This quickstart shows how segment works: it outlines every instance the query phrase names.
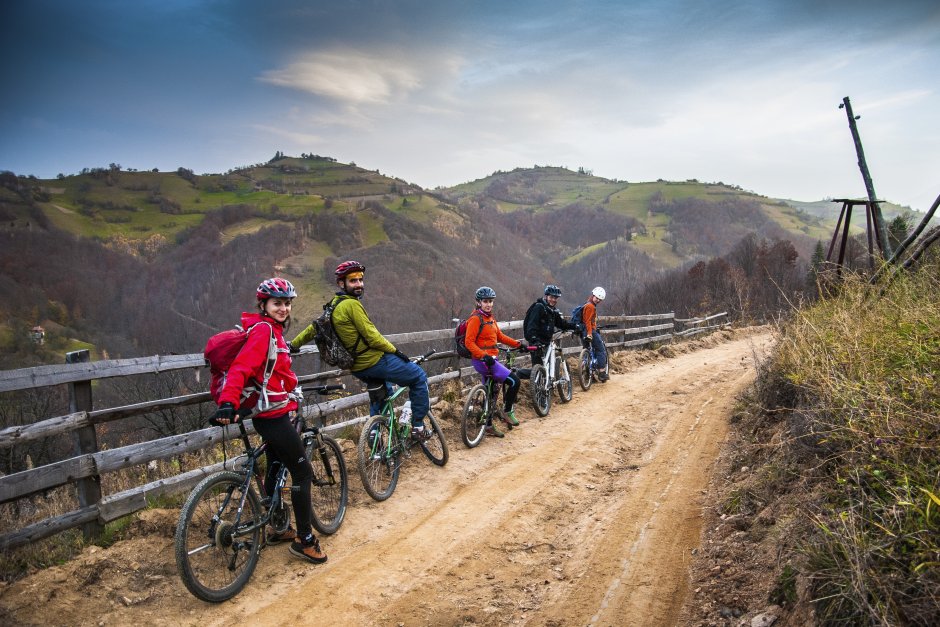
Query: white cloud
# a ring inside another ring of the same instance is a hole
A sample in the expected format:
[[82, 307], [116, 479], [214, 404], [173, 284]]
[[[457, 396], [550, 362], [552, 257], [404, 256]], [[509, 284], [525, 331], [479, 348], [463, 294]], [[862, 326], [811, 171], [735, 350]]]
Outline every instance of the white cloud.
[[350, 104], [385, 104], [420, 87], [421, 81], [416, 70], [399, 59], [389, 56], [351, 51], [319, 51], [303, 55], [283, 68], [262, 73], [258, 80], [269, 84], [310, 93]]

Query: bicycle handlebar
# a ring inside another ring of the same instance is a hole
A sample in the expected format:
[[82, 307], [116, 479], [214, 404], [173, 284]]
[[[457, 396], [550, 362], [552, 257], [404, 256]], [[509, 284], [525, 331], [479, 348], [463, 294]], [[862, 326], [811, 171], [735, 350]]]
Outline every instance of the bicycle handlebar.
[[329, 385], [317, 385], [301, 387], [302, 392], [314, 392], [321, 395], [326, 395], [332, 392], [346, 389], [346, 384], [333, 384]]
[[412, 358], [412, 363], [419, 364], [428, 359], [432, 355], [437, 352], [435, 349], [431, 349], [426, 353], [416, 358]]

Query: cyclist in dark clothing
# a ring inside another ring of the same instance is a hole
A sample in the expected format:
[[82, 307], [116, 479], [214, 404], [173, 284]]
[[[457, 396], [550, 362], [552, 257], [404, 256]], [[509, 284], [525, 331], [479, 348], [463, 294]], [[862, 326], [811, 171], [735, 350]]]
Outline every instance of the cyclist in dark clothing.
[[544, 291], [544, 297], [537, 300], [528, 308], [524, 321], [524, 336], [527, 342], [532, 345], [536, 345], [540, 348], [533, 358], [533, 364], [536, 358], [542, 362], [544, 354], [543, 347], [550, 343], [556, 327], [562, 330], [569, 331], [577, 331], [577, 326], [565, 319], [556, 306], [559, 298], [562, 293], [560, 288], [555, 285], [547, 285]]

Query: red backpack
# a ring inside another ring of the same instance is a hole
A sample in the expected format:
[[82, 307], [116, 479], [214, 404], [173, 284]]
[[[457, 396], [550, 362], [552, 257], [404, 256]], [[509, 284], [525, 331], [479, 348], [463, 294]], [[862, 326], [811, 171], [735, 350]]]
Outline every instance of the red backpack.
[[[461, 321], [456, 328], [454, 337], [455, 345], [455, 350], [458, 356], [465, 358], [473, 358], [470, 352], [466, 347], [465, 343], [467, 328], [468, 318]], [[475, 311], [471, 316], [471, 317], [475, 315], [479, 317], [481, 322], [481, 328], [482, 330], [483, 317]]]
[[204, 350], [204, 356], [210, 369], [210, 393], [213, 399], [218, 403], [220, 394], [226, 380], [228, 370], [246, 342], [249, 332], [258, 324], [264, 324], [268, 326], [270, 331], [268, 358], [265, 366], [264, 379], [260, 383], [254, 380], [242, 390], [242, 401], [254, 394], [260, 393], [265, 389], [274, 369], [277, 353], [276, 339], [271, 325], [266, 322], [259, 322], [244, 331], [240, 326], [221, 332], [210, 337]]

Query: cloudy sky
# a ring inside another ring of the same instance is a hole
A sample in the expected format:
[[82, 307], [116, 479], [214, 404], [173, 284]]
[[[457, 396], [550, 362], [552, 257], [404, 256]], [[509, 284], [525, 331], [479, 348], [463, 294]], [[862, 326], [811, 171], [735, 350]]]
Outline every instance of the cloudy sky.
[[804, 200], [865, 195], [842, 99], [850, 96], [877, 194], [883, 198], [925, 211], [940, 192], [940, 8], [937, 0], [576, 0], [560, 1], [508, 0], [133, 0], [4, 0], [0, 9], [0, 169], [47, 178], [116, 162], [126, 168], [171, 170], [183, 166], [205, 174], [268, 160], [277, 151], [326, 155], [432, 188], [478, 179], [498, 170], [545, 165], [591, 169], [596, 175], [630, 181], [697, 179], [730, 183], [769, 196]]

